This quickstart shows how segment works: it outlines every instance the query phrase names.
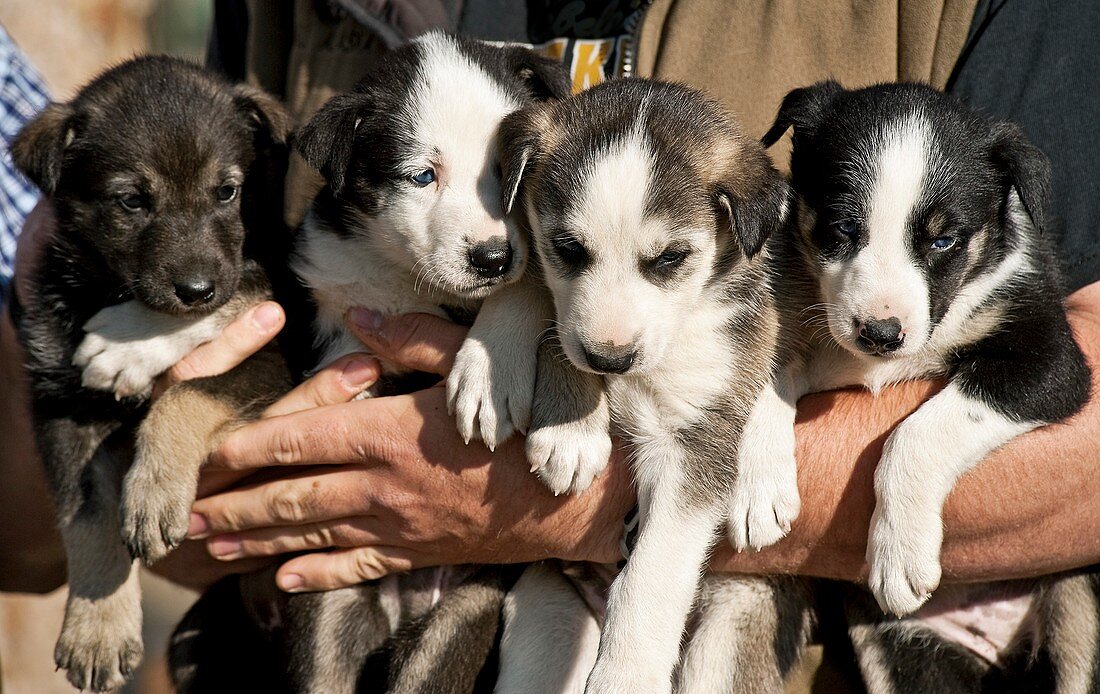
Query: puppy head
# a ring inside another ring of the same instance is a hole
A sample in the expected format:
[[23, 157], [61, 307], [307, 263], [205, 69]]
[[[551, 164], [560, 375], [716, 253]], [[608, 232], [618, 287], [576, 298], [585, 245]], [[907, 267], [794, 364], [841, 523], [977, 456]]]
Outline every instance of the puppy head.
[[1049, 175], [1045, 158], [1011, 125], [989, 121], [947, 95], [921, 85], [882, 85], [848, 92], [832, 81], [791, 92], [783, 101], [776, 123], [763, 140], [768, 146], [793, 126], [792, 182], [799, 197], [799, 215], [804, 250], [816, 270], [832, 336], [841, 345], [856, 354], [889, 357], [919, 353], [947, 313], [966, 295], [966, 284], [1001, 264], [1024, 261], [1011, 251], [1023, 248], [1024, 235], [1041, 232]]
[[60, 231], [118, 280], [120, 293], [129, 292], [153, 309], [171, 313], [206, 313], [221, 305], [235, 292], [240, 275], [245, 230], [241, 219], [240, 196], [258, 148], [285, 141], [289, 125], [280, 106], [268, 96], [250, 87], [231, 87], [187, 62], [161, 57], [135, 59], [103, 73], [67, 104], [51, 104], [19, 133], [12, 147], [14, 162], [54, 201]]
[[783, 222], [788, 189], [760, 146], [743, 136], [717, 104], [686, 87], [636, 79], [607, 82], [565, 101], [536, 106], [509, 116], [502, 127], [505, 208], [520, 201], [527, 207], [535, 245], [556, 304], [558, 333], [565, 353], [579, 369], [599, 373], [642, 373], [660, 363], [686, 318], [696, 310], [708, 290], [717, 292], [732, 271], [760, 252], [769, 235]]
[[502, 48], [432, 32], [387, 55], [374, 73], [351, 92], [331, 99], [304, 127], [295, 141], [305, 160], [323, 174], [333, 195], [345, 202], [355, 218], [347, 221], [350, 229], [365, 234], [390, 261], [413, 272], [428, 286], [466, 297], [479, 298], [522, 274], [527, 260], [527, 244], [520, 226], [502, 210], [497, 128], [506, 115], [532, 101], [568, 95], [569, 79], [561, 65], [519, 47]]

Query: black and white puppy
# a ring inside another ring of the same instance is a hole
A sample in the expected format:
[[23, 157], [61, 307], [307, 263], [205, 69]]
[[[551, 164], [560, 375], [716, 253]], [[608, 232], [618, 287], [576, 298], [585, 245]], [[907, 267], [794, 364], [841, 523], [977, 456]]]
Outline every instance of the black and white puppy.
[[[186, 534], [197, 474], [216, 428], [232, 415], [224, 408], [256, 400], [251, 381], [284, 383], [289, 376], [280, 357], [268, 358], [251, 380], [230, 376], [174, 386], [152, 407], [157, 426], [143, 426], [135, 464], [130, 466], [134, 430], [146, 412], [153, 379], [201, 343], [211, 339], [243, 310], [272, 294], [265, 266], [278, 261], [273, 250], [285, 239], [267, 196], [281, 187], [280, 161], [285, 162], [286, 117], [275, 100], [253, 88], [231, 85], [187, 62], [163, 57], [133, 59], [100, 75], [66, 104], [52, 103], [20, 132], [12, 147], [15, 162], [52, 200], [58, 223], [16, 319], [31, 381], [36, 437], [54, 494], [68, 562], [69, 596], [55, 659], [76, 688], [103, 691], [122, 686], [141, 658], [141, 609], [136, 558], [155, 562], [181, 541]], [[199, 403], [218, 402], [225, 395], [225, 407], [202, 407]]]
[[642, 515], [641, 531], [629, 561], [612, 586], [597, 659], [586, 692], [669, 692], [684, 630], [707, 556], [728, 513], [743, 426], [771, 371], [779, 327], [770, 292], [765, 242], [784, 220], [789, 188], [758, 143], [746, 137], [717, 103], [686, 87], [638, 79], [607, 82], [564, 101], [534, 106], [508, 117], [502, 127], [505, 193], [510, 204], [521, 184], [534, 242], [556, 309], [556, 336], [566, 357], [579, 372], [603, 379], [614, 424], [630, 444]]
[[[775, 274], [784, 330], [775, 378], [755, 407], [746, 427], [731, 539], [738, 548], [767, 545], [783, 535], [797, 512], [793, 431], [796, 401], [805, 393], [857, 385], [876, 391], [903, 380], [944, 377], [948, 384], [901, 423], [888, 438], [875, 474], [876, 505], [867, 550], [870, 589], [884, 612], [906, 616], [922, 606], [939, 584], [943, 504], [959, 477], [1000, 446], [1024, 432], [1071, 417], [1090, 396], [1090, 372], [1068, 326], [1051, 241], [1043, 235], [1049, 171], [1046, 159], [1014, 125], [985, 118], [948, 95], [918, 84], [888, 84], [848, 92], [833, 81], [790, 92], [763, 143], [769, 146], [793, 126], [792, 180], [798, 211], [775, 245]], [[1000, 585], [951, 586], [911, 620], [885, 620], [849, 597], [849, 627], [868, 688], [876, 692], [929, 691], [1096, 691], [1100, 684], [1097, 652], [1100, 638], [1096, 576], [1078, 572], [1051, 579]], [[719, 607], [750, 616], [746, 602]], [[775, 585], [789, 602], [793, 584]], [[799, 615], [786, 628], [798, 629]]]
[[[568, 95], [571, 84], [562, 65], [519, 47], [497, 47], [460, 37], [431, 32], [387, 54], [354, 90], [329, 100], [296, 135], [296, 145], [307, 162], [323, 174], [326, 183], [299, 230], [293, 266], [311, 292], [318, 313], [314, 332], [324, 365], [344, 354], [368, 350], [347, 328], [345, 314], [354, 305], [388, 313], [422, 312], [474, 322], [447, 386], [462, 434], [494, 446], [530, 422], [539, 341], [550, 309], [545, 290], [525, 276], [529, 258], [526, 230], [502, 210], [497, 132], [503, 117], [527, 104]], [[500, 659], [501, 691], [571, 691], [569, 681], [584, 678], [569, 669], [578, 634], [594, 634], [594, 622], [574, 589], [549, 567], [534, 567], [524, 572], [506, 567], [461, 566], [419, 570], [346, 589], [306, 595], [273, 595], [271, 576], [246, 578], [239, 589], [247, 612], [285, 664], [285, 689], [302, 692], [406, 691], [471, 692], [506, 619], [510, 624]], [[207, 691], [218, 678], [202, 674], [203, 662], [192, 668], [180, 647], [176, 684], [188, 691]], [[532, 637], [550, 640], [538, 667], [518, 676], [509, 664], [529, 658]], [[384, 364], [388, 378], [366, 395], [399, 392], [404, 372], [396, 365]], [[195, 640], [187, 646], [189, 626], [176, 631], [181, 645], [195, 653], [212, 650]], [[217, 608], [207, 606], [206, 631], [217, 640]], [[521, 627], [544, 618], [554, 629]], [[186, 625], [203, 622], [197, 610]]]

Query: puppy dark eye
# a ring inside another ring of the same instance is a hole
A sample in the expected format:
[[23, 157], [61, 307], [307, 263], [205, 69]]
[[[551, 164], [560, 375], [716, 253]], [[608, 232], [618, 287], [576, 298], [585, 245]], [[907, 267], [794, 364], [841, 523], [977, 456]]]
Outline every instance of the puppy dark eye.
[[574, 267], [578, 267], [587, 263], [589, 255], [586, 249], [578, 240], [571, 236], [556, 237], [552, 242], [554, 250], [564, 263]]
[[239, 186], [232, 184], [223, 184], [217, 188], [215, 192], [218, 201], [222, 203], [227, 203], [232, 201], [238, 196], [239, 190]]
[[932, 240], [930, 245], [932, 250], [937, 251], [944, 251], [954, 247], [957, 243], [957, 238], [950, 236], [940, 236]]
[[436, 180], [436, 172], [432, 169], [425, 169], [410, 177], [410, 181], [419, 187], [424, 187], [432, 183]]
[[667, 272], [676, 269], [685, 261], [689, 254], [688, 250], [681, 248], [668, 248], [653, 261], [654, 269]]
[[855, 238], [859, 232], [859, 224], [853, 220], [847, 219], [834, 222], [831, 227], [838, 237], [844, 240], [849, 240]]
[[144, 195], [137, 193], [129, 193], [120, 197], [118, 201], [121, 207], [127, 211], [132, 212], [140, 211], [146, 207], [147, 201]]

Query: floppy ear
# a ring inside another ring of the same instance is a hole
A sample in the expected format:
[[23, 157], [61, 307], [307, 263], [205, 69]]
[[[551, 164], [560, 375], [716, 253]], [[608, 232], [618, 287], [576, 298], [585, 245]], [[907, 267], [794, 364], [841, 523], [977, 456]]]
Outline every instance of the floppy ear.
[[568, 71], [560, 61], [539, 55], [527, 48], [513, 47], [511, 58], [514, 69], [527, 86], [529, 94], [536, 100], [562, 99], [570, 96], [572, 89], [572, 81]]
[[339, 195], [344, 187], [348, 170], [350, 166], [356, 132], [368, 114], [369, 101], [362, 92], [353, 92], [332, 97], [302, 128], [295, 137], [295, 146], [307, 163], [322, 174], [330, 186], [334, 194]]
[[774, 123], [761, 140], [765, 148], [770, 147], [776, 142], [793, 126], [797, 132], [801, 130], [812, 130], [819, 121], [822, 113], [835, 96], [844, 91], [840, 84], [832, 80], [826, 80], [808, 87], [794, 89], [785, 96], [779, 109]]
[[498, 144], [500, 151], [502, 190], [502, 207], [505, 214], [510, 213], [515, 204], [522, 180], [537, 159], [540, 145], [539, 135], [540, 129], [547, 123], [544, 108], [539, 105], [533, 105], [509, 114], [501, 123], [498, 133]]
[[1051, 171], [1049, 161], [1045, 155], [1029, 141], [1017, 125], [1010, 123], [999, 123], [994, 130], [994, 137], [991, 149], [991, 155], [994, 165], [1001, 171], [1016, 190], [1026, 211], [1036, 228], [1041, 234], [1044, 230], [1046, 209], [1049, 197]]
[[784, 177], [772, 167], [766, 155], [761, 151], [758, 158], [747, 156], [738, 166], [737, 173], [719, 184], [715, 192], [715, 199], [720, 218], [724, 220], [747, 258], [751, 258], [761, 250], [769, 237], [778, 232], [786, 220], [789, 204], [790, 189]]
[[15, 165], [46, 195], [52, 195], [60, 179], [65, 148], [71, 143], [75, 135], [74, 110], [67, 104], [51, 103], [20, 130], [12, 144], [11, 151]]
[[256, 127], [267, 134], [271, 142], [280, 145], [286, 144], [291, 129], [289, 115], [279, 100], [261, 89], [248, 85], [241, 84], [234, 87], [235, 99], [237, 107], [249, 115]]

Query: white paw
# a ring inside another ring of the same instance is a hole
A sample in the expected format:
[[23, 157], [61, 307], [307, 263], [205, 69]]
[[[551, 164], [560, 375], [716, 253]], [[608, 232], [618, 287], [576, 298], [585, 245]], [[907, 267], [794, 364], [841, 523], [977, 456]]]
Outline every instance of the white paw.
[[787, 535], [800, 511], [800, 499], [792, 460], [789, 466], [782, 465], [753, 474], [740, 474], [735, 487], [727, 523], [728, 539], [739, 552], [751, 547], [758, 550], [777, 542]]
[[143, 657], [140, 608], [133, 605], [125, 605], [113, 597], [97, 601], [73, 600], [67, 607], [64, 626], [55, 648], [54, 659], [58, 668], [66, 670], [69, 682], [79, 690], [99, 692], [114, 690], [124, 685], [132, 676]]
[[566, 493], [578, 493], [588, 488], [595, 477], [607, 466], [612, 450], [612, 443], [607, 427], [584, 419], [542, 427], [531, 431], [526, 440], [526, 454], [532, 469], [555, 495]]
[[195, 496], [195, 481], [181, 471], [173, 470], [164, 475], [162, 470], [138, 457], [124, 479], [120, 509], [120, 529], [122, 540], [132, 557], [150, 565], [160, 560], [181, 544], [186, 537], [189, 523], [191, 505]]
[[877, 507], [872, 520], [866, 559], [869, 567], [869, 587], [883, 611], [900, 617], [913, 613], [925, 603], [939, 584], [941, 577], [940, 551], [942, 540], [942, 526], [940, 518], [935, 515], [922, 520], [911, 519], [904, 523], [890, 521]]
[[199, 344], [210, 339], [213, 335], [198, 334], [191, 327], [202, 321], [160, 314], [148, 309], [135, 300], [102, 309], [84, 325], [85, 336], [75, 353], [72, 361], [73, 365], [83, 369], [82, 382], [86, 388], [114, 393], [117, 398], [150, 395], [155, 378], [168, 369]]
[[447, 381], [448, 408], [455, 416], [459, 433], [468, 444], [472, 440], [481, 440], [492, 451], [516, 432], [526, 432], [530, 422], [536, 372], [536, 356], [533, 350], [528, 354], [511, 347], [492, 348], [480, 339], [467, 339], [460, 350]]

